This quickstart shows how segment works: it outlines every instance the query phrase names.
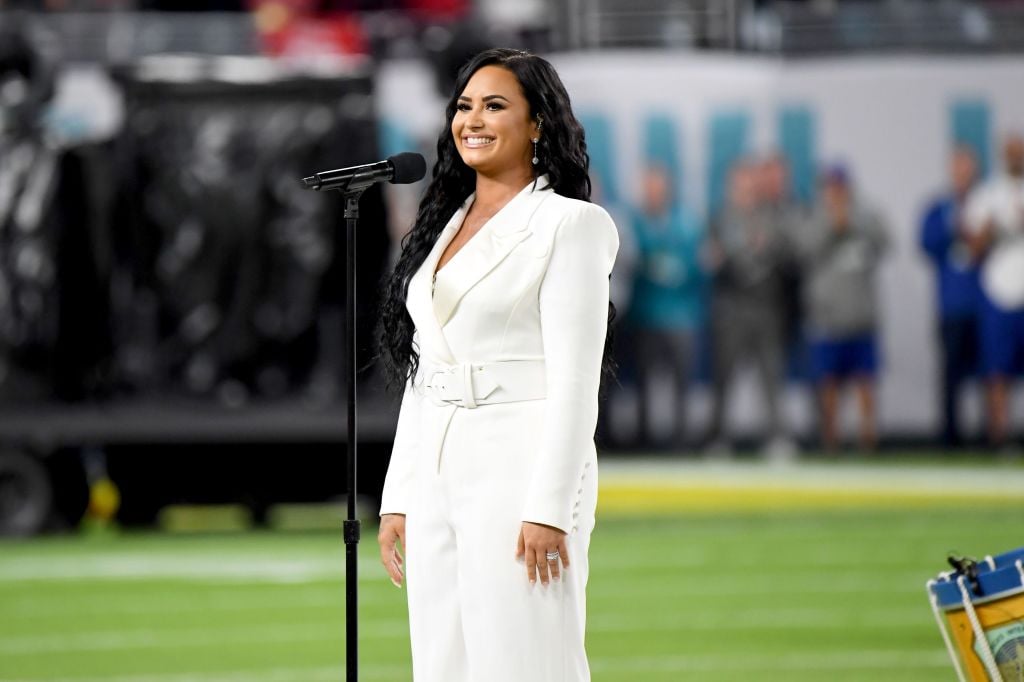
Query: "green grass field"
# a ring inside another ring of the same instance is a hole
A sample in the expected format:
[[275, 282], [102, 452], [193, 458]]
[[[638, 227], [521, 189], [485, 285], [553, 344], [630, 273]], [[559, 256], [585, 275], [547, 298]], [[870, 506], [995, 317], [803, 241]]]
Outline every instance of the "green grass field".
[[[611, 467], [602, 488], [610, 501], [592, 542], [588, 648], [595, 682], [862, 680], [934, 681], [955, 679], [925, 596], [924, 582], [944, 568], [944, 556], [951, 550], [980, 556], [1024, 545], [1024, 500], [951, 495], [863, 496], [848, 484], [852, 473], [814, 489], [847, 491], [810, 499], [781, 491], [766, 473], [767, 503], [736, 505], [736, 489], [745, 491], [758, 472], [736, 475], [732, 492], [701, 479], [705, 504], [686, 510], [666, 504], [660, 513], [641, 504], [631, 514], [626, 501], [638, 485], [633, 469]], [[0, 544], [0, 682], [23, 680], [131, 682], [313, 682], [344, 679], [344, 548], [337, 533], [242, 532], [175, 535], [155, 533], [53, 538]], [[410, 680], [403, 592], [391, 586], [375, 559], [374, 528], [365, 526], [361, 554], [361, 680]], [[915, 468], [893, 472], [881, 468], [871, 489], [900, 476], [914, 478]], [[993, 477], [1019, 484], [1022, 469], [1012, 468]], [[947, 470], [947, 480], [971, 479], [971, 470]]]

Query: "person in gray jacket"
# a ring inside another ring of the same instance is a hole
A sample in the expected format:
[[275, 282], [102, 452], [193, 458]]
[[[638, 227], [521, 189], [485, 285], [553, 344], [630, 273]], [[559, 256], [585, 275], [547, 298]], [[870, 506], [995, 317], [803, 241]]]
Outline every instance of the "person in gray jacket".
[[803, 288], [805, 321], [812, 377], [816, 384], [820, 401], [821, 439], [825, 450], [834, 450], [838, 443], [837, 420], [840, 391], [844, 384], [852, 382], [857, 396], [860, 419], [860, 447], [872, 450], [876, 445], [874, 381], [879, 365], [877, 333], [878, 317], [875, 278], [878, 264], [888, 245], [886, 228], [878, 215], [855, 199], [848, 170], [842, 165], [831, 165], [821, 174], [821, 204], [805, 225], [797, 241], [804, 271]]
[[771, 459], [791, 459], [797, 451], [789, 437], [781, 415], [780, 400], [783, 379], [784, 309], [783, 270], [792, 250], [789, 241], [778, 220], [772, 219], [762, 206], [758, 182], [758, 165], [745, 158], [732, 169], [726, 205], [712, 221], [706, 252], [707, 265], [712, 277], [711, 328], [713, 345], [712, 390], [712, 413], [705, 441], [708, 455], [729, 453], [730, 447], [724, 428], [728, 392], [736, 370], [749, 361], [758, 371], [768, 425], [768, 437], [764, 445], [764, 453]]

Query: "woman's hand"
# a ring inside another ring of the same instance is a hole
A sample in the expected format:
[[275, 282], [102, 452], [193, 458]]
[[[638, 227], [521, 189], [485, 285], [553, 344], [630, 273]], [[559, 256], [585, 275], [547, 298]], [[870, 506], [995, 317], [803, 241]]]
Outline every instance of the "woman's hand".
[[[566, 533], [554, 527], [528, 522], [523, 522], [517, 545], [516, 558], [525, 557], [527, 576], [531, 584], [536, 582], [538, 575], [543, 584], [547, 585], [550, 579], [559, 580], [562, 568], [568, 569], [570, 564], [565, 538]], [[558, 552], [558, 558], [549, 561], [546, 554]]]
[[404, 577], [403, 562], [403, 553], [405, 549], [405, 525], [406, 519], [404, 514], [383, 514], [381, 518], [378, 536], [382, 563], [387, 571], [393, 584], [400, 589]]

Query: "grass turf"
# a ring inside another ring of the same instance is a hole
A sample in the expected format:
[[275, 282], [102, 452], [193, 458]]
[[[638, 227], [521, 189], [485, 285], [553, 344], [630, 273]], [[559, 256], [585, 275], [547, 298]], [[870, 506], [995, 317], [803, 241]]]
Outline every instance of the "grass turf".
[[[923, 582], [943, 568], [943, 557], [952, 550], [979, 556], [1021, 546], [1023, 501], [1015, 503], [937, 503], [932, 506], [689, 511], [657, 516], [602, 516], [592, 543], [588, 644], [595, 682], [644, 680], [648, 682], [722, 681], [865, 680], [933, 681], [955, 678], [927, 603]], [[97, 537], [60, 537], [0, 544], [0, 681], [43, 680], [127, 682], [312, 682], [344, 679], [344, 549], [338, 534], [257, 532], [182, 536], [143, 534]], [[361, 551], [361, 680], [410, 680], [403, 593], [389, 584], [375, 558], [374, 529], [366, 526]]]

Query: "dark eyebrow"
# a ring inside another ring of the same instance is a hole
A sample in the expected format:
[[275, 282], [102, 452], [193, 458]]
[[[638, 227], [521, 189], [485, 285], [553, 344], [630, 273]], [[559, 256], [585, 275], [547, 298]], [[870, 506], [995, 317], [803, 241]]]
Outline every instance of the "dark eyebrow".
[[[499, 94], [486, 95], [488, 96], [483, 97], [483, 101], [487, 102], [488, 101], [496, 99], [502, 99], [506, 101], [512, 103], [507, 98]], [[470, 97], [462, 95], [458, 98], [461, 102], [463, 100], [470, 101]]]

